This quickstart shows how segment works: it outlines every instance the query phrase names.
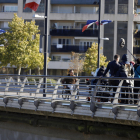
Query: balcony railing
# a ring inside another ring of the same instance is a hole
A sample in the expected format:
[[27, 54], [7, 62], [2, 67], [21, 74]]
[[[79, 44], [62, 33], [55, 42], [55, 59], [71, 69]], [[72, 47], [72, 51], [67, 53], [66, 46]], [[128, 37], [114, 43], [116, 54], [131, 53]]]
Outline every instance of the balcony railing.
[[86, 30], [83, 32], [82, 33], [82, 29], [51, 29], [50, 34], [50, 35], [55, 36], [81, 36], [94, 37], [98, 37], [98, 30], [96, 29], [92, 30], [94, 29], [90, 30], [92, 29]]
[[140, 31], [136, 30], [134, 30], [134, 37], [136, 38], [140, 38]]
[[133, 47], [133, 54], [140, 54], [140, 47]]
[[9, 13], [15, 12], [19, 12], [17, 11], [8, 11], [0, 10], [0, 12], [5, 13], [11, 12]]
[[85, 53], [89, 47], [90, 46], [86, 46], [72, 45], [62, 45], [62, 48], [57, 48], [57, 45], [52, 45], [51, 48], [51, 52], [74, 52], [81, 53]]
[[51, 13], [55, 13], [64, 14], [98, 14], [98, 11], [94, 11], [90, 12], [86, 11], [82, 12], [84, 11], [77, 11], [73, 12], [75, 11], [70, 12], [62, 11], [64, 12], [60, 11], [51, 11]]

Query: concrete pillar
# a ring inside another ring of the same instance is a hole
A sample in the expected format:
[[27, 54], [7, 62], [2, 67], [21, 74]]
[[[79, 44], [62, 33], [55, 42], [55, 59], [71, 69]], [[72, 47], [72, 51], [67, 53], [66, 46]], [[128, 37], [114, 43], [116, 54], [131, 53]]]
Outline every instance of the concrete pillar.
[[76, 13], [76, 6], [74, 6], [74, 13]]
[[[117, 48], [118, 44], [117, 39], [117, 20], [114, 20], [114, 48], [113, 57], [117, 52]], [[118, 0], [115, 0], [115, 16], [114, 14], [115, 18], [116, 19], [117, 19], [118, 11]]]
[[[134, 12], [134, 1], [133, 0], [129, 0], [128, 3], [128, 21], [127, 36], [127, 48], [133, 55], [133, 34], [134, 24], [133, 20], [134, 14], [133, 16]], [[129, 61], [132, 60], [133, 60], [133, 58], [129, 52], [127, 50], [127, 54], [129, 55]]]
[[23, 0], [18, 0], [18, 16], [20, 17], [22, 15], [23, 11]]

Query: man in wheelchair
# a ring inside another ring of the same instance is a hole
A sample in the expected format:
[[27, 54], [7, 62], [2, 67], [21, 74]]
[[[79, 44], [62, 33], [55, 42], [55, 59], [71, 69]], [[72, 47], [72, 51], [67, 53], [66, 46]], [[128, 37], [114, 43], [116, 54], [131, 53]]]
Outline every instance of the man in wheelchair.
[[[62, 80], [62, 84], [64, 84], [63, 86], [63, 89], [67, 89], [62, 91], [62, 94], [67, 94], [67, 95], [62, 95], [62, 98], [67, 99], [69, 100], [69, 96], [71, 94], [72, 90], [74, 90], [74, 85], [73, 84], [76, 84], [77, 80], [76, 78], [66, 78]], [[69, 74], [67, 76], [73, 76], [73, 77], [76, 76], [74, 75], [74, 70], [69, 70]], [[65, 84], [69, 84], [69, 85], [65, 85]], [[71, 84], [72, 84], [72, 85]]]

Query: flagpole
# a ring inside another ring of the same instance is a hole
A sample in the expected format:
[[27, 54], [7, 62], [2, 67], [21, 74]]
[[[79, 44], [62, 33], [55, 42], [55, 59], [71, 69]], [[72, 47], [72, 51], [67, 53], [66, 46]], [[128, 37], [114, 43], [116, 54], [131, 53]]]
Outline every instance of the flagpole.
[[[44, 76], [47, 76], [47, 57], [48, 51], [47, 38], [47, 14], [48, 4], [48, 0], [45, 0], [45, 22], [44, 35]], [[47, 84], [46, 79], [45, 77], [44, 79], [43, 92], [44, 93], [46, 93], [46, 88], [45, 90], [46, 87], [46, 82]], [[46, 97], [46, 94], [43, 94], [43, 97]]]
[[98, 69], [100, 66], [100, 10], [101, 4], [101, 0], [99, 0], [99, 14], [98, 25], [99, 23], [98, 30], [98, 54], [97, 67]]

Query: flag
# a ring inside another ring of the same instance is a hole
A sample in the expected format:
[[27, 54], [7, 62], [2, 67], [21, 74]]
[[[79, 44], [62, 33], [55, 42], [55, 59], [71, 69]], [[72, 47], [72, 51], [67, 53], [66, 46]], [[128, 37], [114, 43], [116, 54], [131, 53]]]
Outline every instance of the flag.
[[101, 23], [101, 25], [107, 24], [113, 21], [109, 20], [102, 20]]
[[7, 31], [0, 29], [0, 34], [5, 33]]
[[86, 24], [83, 28], [82, 31], [83, 32], [92, 25], [98, 20], [88, 20]]
[[36, 11], [39, 5], [41, 0], [26, 0], [26, 3], [24, 9], [28, 7], [29, 8], [35, 11]]
[[[102, 20], [100, 25], [108, 24], [109, 23], [113, 21], [109, 20]], [[96, 22], [97, 25], [99, 25], [99, 22]]]

